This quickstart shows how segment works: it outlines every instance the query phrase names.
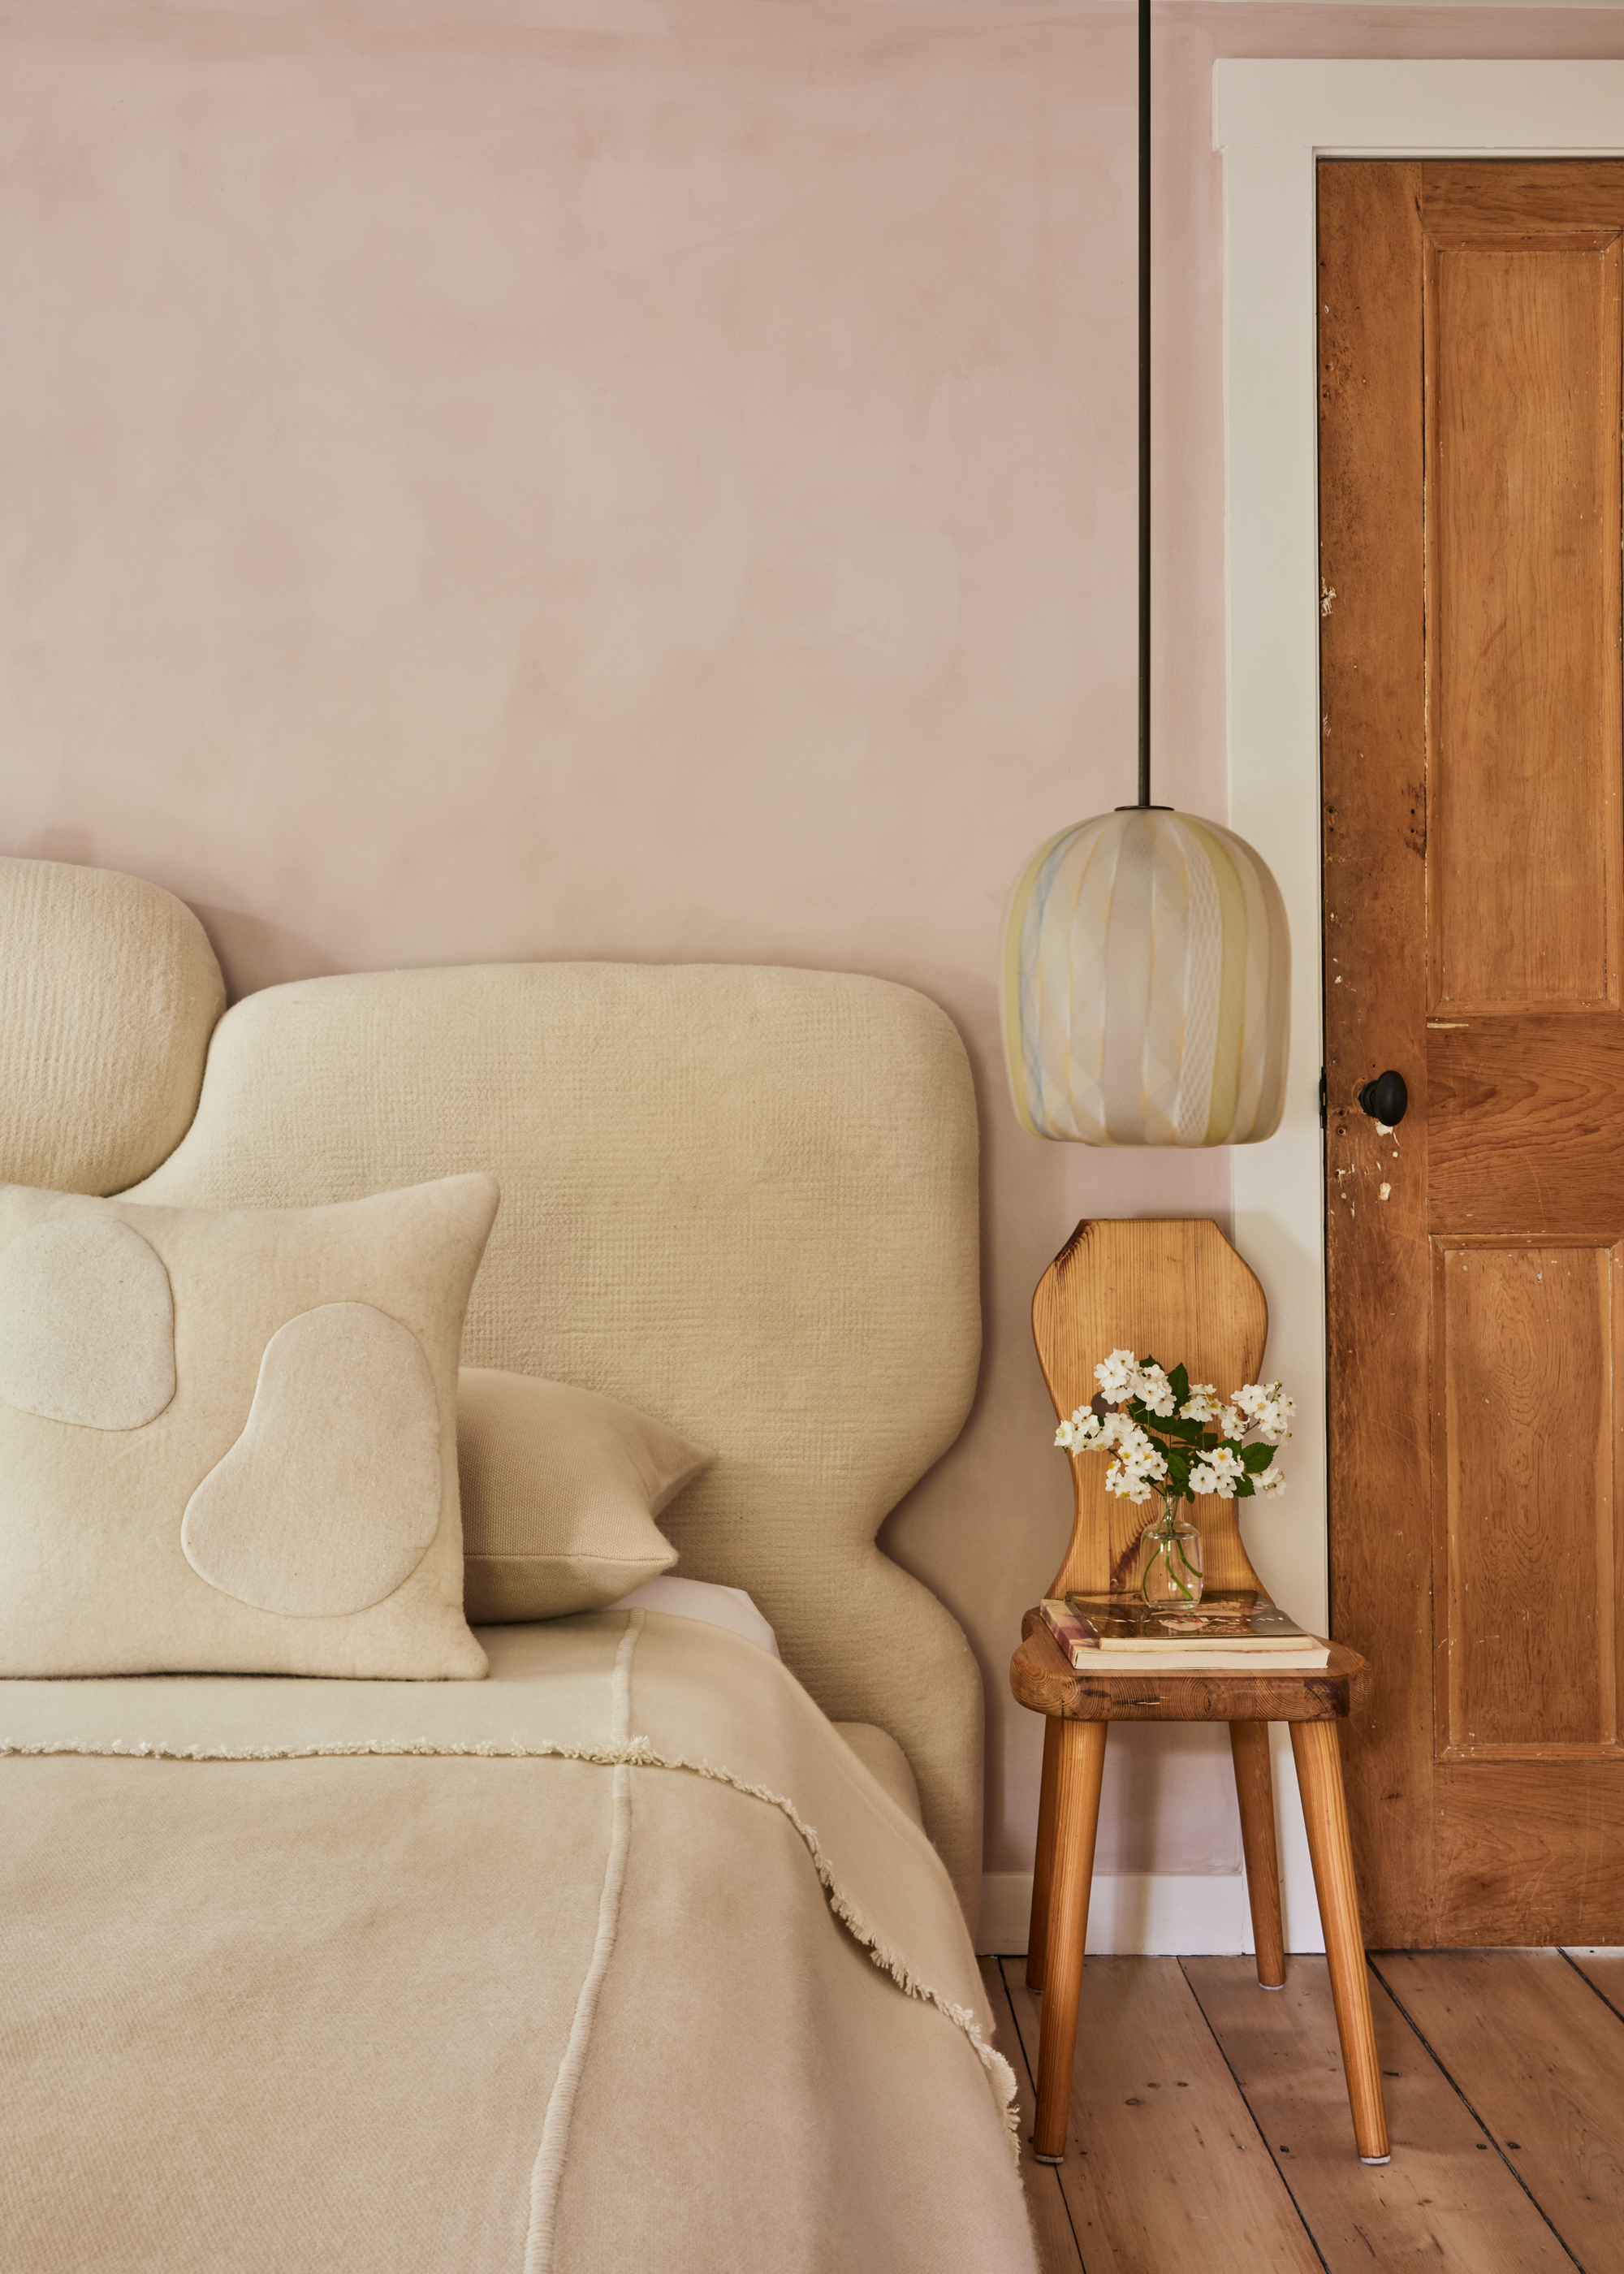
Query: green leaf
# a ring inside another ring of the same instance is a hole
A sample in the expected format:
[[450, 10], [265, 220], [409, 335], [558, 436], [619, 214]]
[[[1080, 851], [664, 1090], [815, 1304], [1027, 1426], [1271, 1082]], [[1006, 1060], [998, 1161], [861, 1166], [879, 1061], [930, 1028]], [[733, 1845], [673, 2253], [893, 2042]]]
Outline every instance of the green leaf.
[[1249, 1475], [1255, 1475], [1266, 1470], [1272, 1464], [1274, 1448], [1260, 1443], [1255, 1443], [1240, 1449], [1240, 1458]]
[[1246, 1477], [1237, 1480], [1235, 1496], [1238, 1498], [1255, 1496], [1255, 1488], [1250, 1478]]
[[1187, 1401], [1190, 1394], [1190, 1384], [1186, 1367], [1182, 1362], [1171, 1371], [1169, 1376], [1169, 1386], [1181, 1404]]

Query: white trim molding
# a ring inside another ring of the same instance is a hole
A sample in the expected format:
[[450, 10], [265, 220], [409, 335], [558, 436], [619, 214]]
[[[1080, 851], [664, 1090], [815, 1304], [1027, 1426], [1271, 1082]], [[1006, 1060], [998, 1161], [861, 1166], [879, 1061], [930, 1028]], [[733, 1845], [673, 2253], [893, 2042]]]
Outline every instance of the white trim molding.
[[[1229, 825], [1264, 855], [1284, 893], [1293, 944], [1291, 1068], [1286, 1118], [1275, 1140], [1231, 1152], [1236, 1242], [1264, 1284], [1270, 1309], [1270, 1356], [1297, 1400], [1289, 1510], [1249, 1526], [1248, 1541], [1265, 1581], [1304, 1623], [1320, 1625], [1327, 1610], [1323, 1195], [1317, 1084], [1323, 1058], [1320, 805], [1315, 163], [1320, 156], [1624, 156], [1624, 63], [1221, 59], [1213, 67], [1213, 142], [1223, 157], [1227, 678]], [[1316, 1946], [1291, 1928], [1315, 1917], [1290, 1758], [1276, 1735], [1274, 1751], [1289, 1948]]]
[[[1244, 1878], [1237, 1874], [1195, 1875], [1147, 1874], [1101, 1875], [1092, 1885], [1086, 1950], [1094, 1954], [1166, 1954], [1193, 1955], [1251, 1954], [1254, 1947]], [[985, 1873], [981, 1884], [981, 1911], [976, 1946], [979, 1954], [1009, 1956], [1026, 1953], [1033, 1884], [1031, 1873]], [[1305, 1878], [1307, 1905], [1287, 1903], [1284, 1922], [1288, 1951], [1320, 1952], [1324, 1943], [1310, 1880]]]
[[[1230, 1954], [1250, 1951], [1252, 1946], [1244, 1879], [1237, 1875], [1201, 1876], [1163, 1873], [1101, 1876], [1092, 1885], [1086, 1949], [1094, 1954]], [[989, 1873], [983, 1876], [978, 1954], [1010, 1957], [1026, 1953], [1033, 1881], [1030, 1873]]]
[[[1211, 1874], [1150, 1873], [1096, 1875], [1091, 1886], [1086, 1950], [1099, 1954], [1217, 1954], [1249, 1953], [1254, 1948], [1244, 1875], [1238, 1871]], [[1275, 1723], [1270, 1730], [1285, 1944], [1290, 1953], [1320, 1953], [1324, 1943], [1286, 1726]], [[993, 1872], [983, 1875], [976, 1948], [980, 1954], [1010, 1955], [1026, 1951], [1033, 1885], [1031, 1872]]]

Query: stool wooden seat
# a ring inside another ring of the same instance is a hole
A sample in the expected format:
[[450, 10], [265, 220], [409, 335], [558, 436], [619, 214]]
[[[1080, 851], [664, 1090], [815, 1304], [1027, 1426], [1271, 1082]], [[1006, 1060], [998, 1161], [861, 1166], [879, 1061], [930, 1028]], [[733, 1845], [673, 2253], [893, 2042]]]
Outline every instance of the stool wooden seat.
[[[1017, 1701], [1045, 1717], [1043, 1770], [1027, 1964], [1027, 1984], [1043, 1994], [1034, 2153], [1053, 2164], [1064, 2157], [1106, 1736], [1111, 1721], [1225, 1721], [1229, 1728], [1259, 1984], [1283, 1987], [1285, 1974], [1267, 1722], [1289, 1724], [1358, 2152], [1365, 2163], [1386, 2163], [1389, 2149], [1357, 1907], [1336, 1728], [1366, 1664], [1357, 1653], [1334, 1643], [1324, 1669], [1192, 1672], [1074, 1670], [1034, 1609], [1026, 1613], [1010, 1675]], [[1040, 1283], [1034, 1306], [1034, 1339], [1057, 1412], [1064, 1416], [1094, 1395], [1093, 1365], [1117, 1346], [1189, 1367], [1226, 1394], [1259, 1374], [1267, 1323], [1261, 1287], [1212, 1223], [1094, 1220], [1081, 1224]], [[1078, 1510], [1065, 1560], [1049, 1593], [1129, 1591], [1146, 1511], [1103, 1495], [1104, 1460], [1086, 1453], [1071, 1459]], [[1212, 1586], [1265, 1593], [1239, 1538], [1233, 1502], [1199, 1503], [1205, 1570]]]

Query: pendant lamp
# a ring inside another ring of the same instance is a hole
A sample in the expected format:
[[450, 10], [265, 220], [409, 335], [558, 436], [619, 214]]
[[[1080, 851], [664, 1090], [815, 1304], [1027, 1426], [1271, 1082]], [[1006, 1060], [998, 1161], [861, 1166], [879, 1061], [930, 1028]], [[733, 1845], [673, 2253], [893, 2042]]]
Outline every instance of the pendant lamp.
[[1274, 1133], [1283, 1110], [1288, 1036], [1289, 945], [1283, 900], [1259, 855], [1228, 829], [1152, 804], [1150, 773], [1150, 0], [1139, 0], [1139, 729], [1138, 803], [1066, 828], [1039, 848], [1017, 878], [1004, 914], [1000, 998], [1005, 1057], [1016, 1114], [1030, 1134], [1100, 1146], [1214, 1146], [1259, 1141]]

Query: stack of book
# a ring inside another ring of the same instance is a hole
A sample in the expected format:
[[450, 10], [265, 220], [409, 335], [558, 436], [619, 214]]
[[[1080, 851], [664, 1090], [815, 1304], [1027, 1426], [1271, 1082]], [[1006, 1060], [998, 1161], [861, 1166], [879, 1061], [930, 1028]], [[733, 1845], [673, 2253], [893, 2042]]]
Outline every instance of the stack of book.
[[1300, 1628], [1267, 1600], [1252, 1593], [1207, 1593], [1195, 1608], [1146, 1605], [1139, 1597], [1070, 1593], [1064, 1599], [1047, 1599], [1038, 1606], [1041, 1618], [1074, 1668], [1103, 1675], [1178, 1671], [1306, 1671], [1327, 1665], [1329, 1647]]

